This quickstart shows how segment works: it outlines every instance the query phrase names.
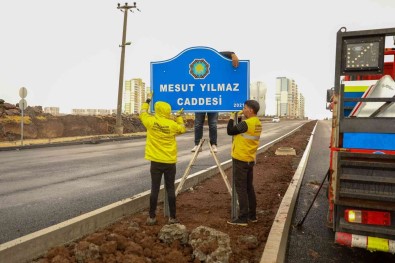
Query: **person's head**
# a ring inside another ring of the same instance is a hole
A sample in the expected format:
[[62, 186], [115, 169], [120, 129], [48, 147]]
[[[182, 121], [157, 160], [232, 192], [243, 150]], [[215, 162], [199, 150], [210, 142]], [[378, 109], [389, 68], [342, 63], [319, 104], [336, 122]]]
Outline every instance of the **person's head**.
[[157, 101], [154, 106], [155, 114], [156, 115], [160, 116], [158, 117], [168, 118], [168, 119], [170, 118], [171, 108], [170, 104], [167, 103], [162, 101]]
[[259, 103], [255, 100], [248, 100], [244, 102], [243, 114], [248, 118], [254, 116], [257, 114], [260, 108], [260, 107]]

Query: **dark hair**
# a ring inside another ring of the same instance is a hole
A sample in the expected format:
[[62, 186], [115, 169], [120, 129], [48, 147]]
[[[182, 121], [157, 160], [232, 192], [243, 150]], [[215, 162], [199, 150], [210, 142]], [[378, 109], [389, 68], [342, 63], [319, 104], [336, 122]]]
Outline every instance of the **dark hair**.
[[259, 112], [260, 107], [259, 103], [255, 100], [246, 100], [244, 104], [253, 110], [254, 114], [257, 114], [258, 110]]

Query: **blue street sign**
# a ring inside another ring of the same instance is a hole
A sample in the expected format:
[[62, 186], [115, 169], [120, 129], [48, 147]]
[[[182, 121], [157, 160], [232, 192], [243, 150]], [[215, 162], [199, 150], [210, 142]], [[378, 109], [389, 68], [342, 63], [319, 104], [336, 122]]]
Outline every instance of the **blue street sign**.
[[249, 60], [240, 60], [237, 69], [232, 66], [231, 60], [223, 56], [217, 51], [208, 47], [191, 47], [183, 51], [175, 57], [165, 61], [151, 62], [151, 85], [153, 96], [152, 106], [157, 101], [165, 101], [171, 105], [173, 112], [183, 108], [185, 112], [227, 112], [238, 111], [242, 109], [246, 100], [249, 99]]

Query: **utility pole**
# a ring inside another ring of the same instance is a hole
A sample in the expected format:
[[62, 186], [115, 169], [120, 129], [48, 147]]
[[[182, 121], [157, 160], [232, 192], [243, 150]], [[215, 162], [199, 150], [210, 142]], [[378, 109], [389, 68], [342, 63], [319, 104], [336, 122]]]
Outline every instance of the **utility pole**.
[[129, 6], [127, 2], [122, 6], [118, 3], [118, 7], [117, 8], [121, 10], [124, 14], [123, 31], [122, 40], [122, 44], [118, 46], [122, 47], [121, 56], [120, 66], [119, 85], [118, 92], [117, 113], [116, 120], [115, 133], [119, 135], [123, 134], [122, 113], [122, 98], [123, 88], [124, 70], [125, 50], [125, 46], [131, 44], [131, 42], [126, 42], [127, 17], [129, 9], [133, 13], [132, 9], [135, 8], [139, 11], [140, 11], [137, 7], [135, 1], [132, 6]]

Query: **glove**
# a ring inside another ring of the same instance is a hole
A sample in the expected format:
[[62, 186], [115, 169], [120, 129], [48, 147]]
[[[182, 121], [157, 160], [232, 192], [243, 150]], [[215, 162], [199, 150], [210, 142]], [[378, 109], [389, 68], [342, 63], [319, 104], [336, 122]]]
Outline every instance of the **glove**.
[[243, 111], [242, 110], [238, 112], [232, 112], [230, 116], [230, 119], [234, 120], [237, 113], [239, 117], [243, 114]]
[[146, 103], [150, 103], [152, 99], [153, 96], [153, 92], [152, 94], [151, 92], [147, 94], [147, 96]]
[[179, 117], [184, 114], [184, 110], [182, 107], [180, 110], [176, 112], [176, 117]]

